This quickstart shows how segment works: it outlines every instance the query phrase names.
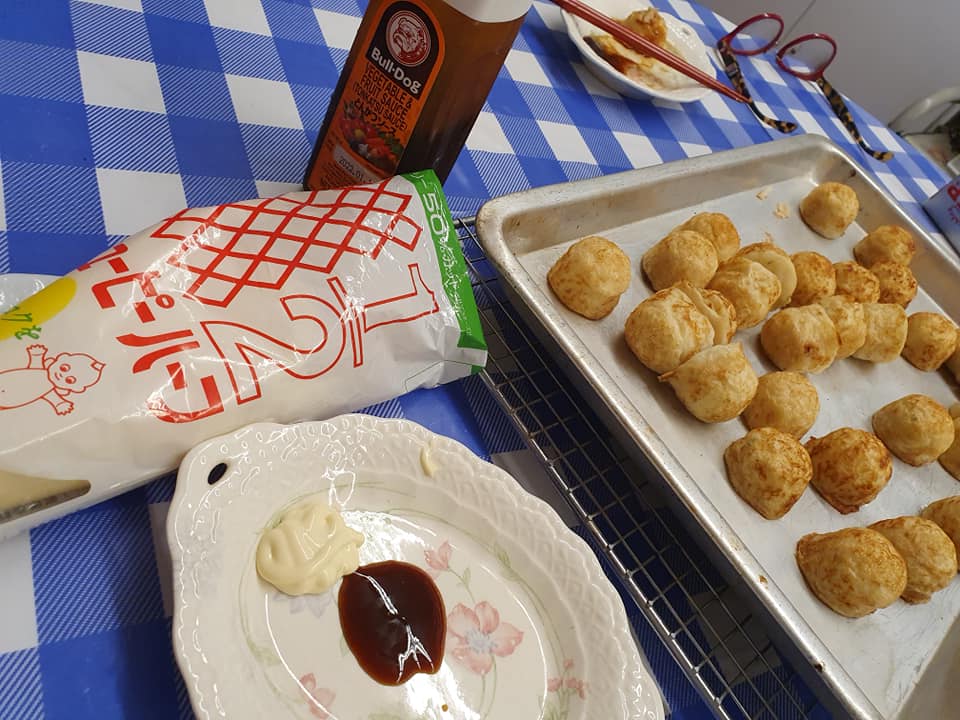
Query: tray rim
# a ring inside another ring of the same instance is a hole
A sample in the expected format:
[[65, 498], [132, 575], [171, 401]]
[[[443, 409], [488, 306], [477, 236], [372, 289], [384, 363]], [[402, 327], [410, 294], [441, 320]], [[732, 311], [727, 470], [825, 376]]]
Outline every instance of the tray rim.
[[608, 418], [612, 418], [653, 467], [694, 526], [713, 543], [707, 550], [717, 552], [730, 565], [739, 583], [746, 587], [807, 664], [807, 677], [816, 677], [846, 712], [857, 718], [883, 719], [883, 715], [849, 675], [780, 589], [760, 580], [763, 567], [683, 466], [677, 457], [603, 368], [584, 361], [589, 351], [549, 297], [537, 285], [504, 238], [503, 229], [521, 214], [546, 207], [574, 194], [580, 200], [599, 200], [619, 191], [651, 186], [662, 180], [674, 180], [679, 176], [742, 166], [751, 162], [806, 153], [817, 160], [830, 155], [856, 172], [858, 179], [884, 198], [898, 221], [913, 232], [928, 251], [960, 275], [960, 262], [911, 217], [881, 184], [837, 144], [820, 135], [803, 135], [594, 178], [544, 186], [492, 199], [481, 207], [476, 218], [477, 235], [486, 254], [512, 297], [521, 301], [518, 308], [559, 347], [569, 364], [580, 374], [603, 407]]

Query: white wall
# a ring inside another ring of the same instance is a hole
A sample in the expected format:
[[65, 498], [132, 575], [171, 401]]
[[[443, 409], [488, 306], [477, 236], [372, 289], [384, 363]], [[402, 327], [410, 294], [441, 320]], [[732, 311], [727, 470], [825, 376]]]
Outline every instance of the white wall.
[[885, 122], [890, 122], [907, 104], [944, 87], [960, 85], [960, 0], [811, 0], [796, 0], [699, 0], [705, 5], [736, 23], [758, 12], [771, 11], [782, 15], [789, 31], [783, 41], [804, 33], [823, 32], [832, 35], [838, 43], [838, 53], [826, 76], [839, 90]]
[[784, 20], [787, 32], [806, 10], [816, 4], [816, 0], [698, 0], [701, 4], [710, 8], [735, 24], [739, 23], [754, 15], [766, 12], [774, 12], [780, 15]]

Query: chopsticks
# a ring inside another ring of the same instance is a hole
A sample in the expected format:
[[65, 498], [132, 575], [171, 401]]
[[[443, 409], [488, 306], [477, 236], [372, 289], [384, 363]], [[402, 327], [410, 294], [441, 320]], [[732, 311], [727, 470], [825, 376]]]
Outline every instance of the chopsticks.
[[584, 4], [578, 0], [551, 0], [560, 8], [602, 29], [627, 46], [637, 51], [656, 59], [684, 75], [741, 103], [750, 103], [747, 98], [679, 57], [625, 27], [606, 15]]

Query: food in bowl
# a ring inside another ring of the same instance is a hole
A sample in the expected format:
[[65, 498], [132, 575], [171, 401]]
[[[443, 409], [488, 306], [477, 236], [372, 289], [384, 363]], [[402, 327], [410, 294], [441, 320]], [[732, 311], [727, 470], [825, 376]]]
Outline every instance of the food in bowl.
[[[609, 34], [592, 34], [584, 36], [584, 40], [600, 57], [628, 79], [655, 89], [671, 90], [689, 84], [689, 79], [658, 60], [626, 46]], [[625, 18], [615, 20], [620, 24], [662, 48], [675, 54], [681, 54], [668, 40], [666, 25], [660, 13], [654, 7], [641, 10], [635, 11]]]

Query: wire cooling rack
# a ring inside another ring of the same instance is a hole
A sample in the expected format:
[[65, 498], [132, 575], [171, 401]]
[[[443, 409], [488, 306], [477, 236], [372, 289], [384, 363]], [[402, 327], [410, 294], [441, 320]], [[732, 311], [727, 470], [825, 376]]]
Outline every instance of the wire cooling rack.
[[586, 528], [595, 548], [681, 667], [710, 708], [720, 717], [735, 720], [749, 718], [781, 720], [827, 716], [803, 681], [774, 648], [764, 628], [726, 584], [665, 505], [650, 474], [631, 461], [574, 391], [506, 300], [498, 280], [475, 235], [472, 217], [456, 221], [489, 348], [488, 364], [481, 377], [532, 450], [539, 457], [556, 486]]

